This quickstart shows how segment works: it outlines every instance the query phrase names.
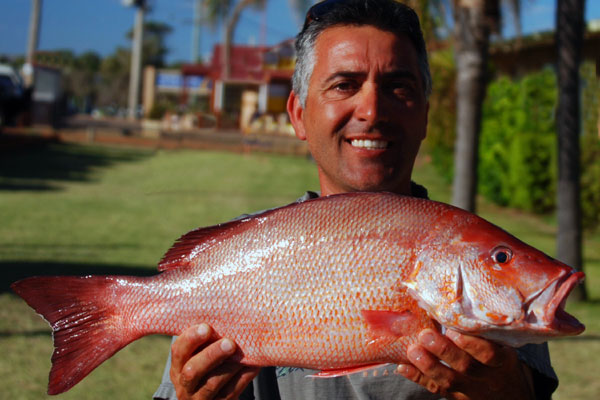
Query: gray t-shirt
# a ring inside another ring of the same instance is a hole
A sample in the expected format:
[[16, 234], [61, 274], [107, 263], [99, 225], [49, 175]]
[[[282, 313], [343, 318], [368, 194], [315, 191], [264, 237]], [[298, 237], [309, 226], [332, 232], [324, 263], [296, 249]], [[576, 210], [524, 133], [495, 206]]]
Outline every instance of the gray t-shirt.
[[[310, 378], [318, 371], [286, 367], [263, 368], [258, 376], [239, 398], [243, 400], [304, 400], [309, 399], [364, 400], [387, 399], [418, 400], [432, 400], [443, 399], [438, 395], [432, 394], [421, 386], [395, 373], [396, 365], [390, 364], [370, 370], [334, 378]], [[517, 349], [518, 357], [531, 367], [533, 375], [537, 400], [549, 400], [558, 385], [558, 379], [551, 365], [547, 343], [537, 345], [529, 344]], [[169, 353], [162, 381], [153, 398], [157, 400], [177, 400], [175, 390], [169, 376], [171, 354]], [[413, 183], [412, 194], [416, 197], [427, 198], [427, 191], [422, 187]], [[317, 193], [307, 191], [297, 202], [319, 197]], [[237, 218], [244, 218], [249, 215], [243, 215]]]

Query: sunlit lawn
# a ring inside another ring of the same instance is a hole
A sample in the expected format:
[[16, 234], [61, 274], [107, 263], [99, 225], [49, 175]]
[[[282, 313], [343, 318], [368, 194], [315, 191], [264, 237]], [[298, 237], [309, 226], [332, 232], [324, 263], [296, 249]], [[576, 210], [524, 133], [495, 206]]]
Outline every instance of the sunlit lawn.
[[[4, 383], [3, 394], [6, 398], [33, 399], [44, 398], [52, 348], [50, 330], [44, 322], [7, 288], [11, 281], [34, 274], [151, 274], [163, 254], [178, 236], [195, 227], [222, 222], [243, 213], [289, 203], [308, 189], [318, 189], [314, 164], [306, 158], [257, 154], [245, 155], [213, 152], [175, 151], [157, 151], [55, 144], [18, 153], [0, 155], [0, 340], [0, 380]], [[66, 399], [149, 399], [159, 382], [169, 345], [169, 338], [155, 336], [142, 339], [128, 346], [101, 366], [70, 391], [58, 397]], [[555, 368], [562, 380], [556, 399], [596, 399], [600, 386], [595, 379], [600, 351], [600, 293], [592, 282], [600, 282], [600, 237], [596, 236], [585, 243], [588, 263], [588, 286], [596, 302], [572, 307], [575, 313], [588, 325], [588, 332], [580, 339], [563, 340], [552, 343]], [[551, 254], [554, 250], [554, 228], [543, 219], [483, 204], [481, 208], [483, 215]], [[433, 199], [448, 201], [448, 189], [425, 160], [420, 160], [415, 179], [429, 187]]]

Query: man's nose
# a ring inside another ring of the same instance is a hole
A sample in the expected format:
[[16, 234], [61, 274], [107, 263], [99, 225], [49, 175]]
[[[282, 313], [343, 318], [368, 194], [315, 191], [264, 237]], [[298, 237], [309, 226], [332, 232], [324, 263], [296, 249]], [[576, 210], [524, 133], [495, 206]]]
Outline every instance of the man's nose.
[[378, 85], [370, 83], [363, 85], [356, 98], [357, 103], [354, 110], [355, 116], [358, 120], [372, 124], [386, 120], [387, 116], [385, 110], [385, 99], [381, 89]]

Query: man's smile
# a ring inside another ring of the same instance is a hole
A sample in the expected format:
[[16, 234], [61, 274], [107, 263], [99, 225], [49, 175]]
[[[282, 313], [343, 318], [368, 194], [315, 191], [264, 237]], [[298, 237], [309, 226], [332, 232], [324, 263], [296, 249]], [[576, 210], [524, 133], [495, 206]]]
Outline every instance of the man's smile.
[[371, 150], [381, 150], [389, 148], [391, 144], [389, 141], [383, 140], [361, 139], [350, 139], [350, 144], [354, 147]]

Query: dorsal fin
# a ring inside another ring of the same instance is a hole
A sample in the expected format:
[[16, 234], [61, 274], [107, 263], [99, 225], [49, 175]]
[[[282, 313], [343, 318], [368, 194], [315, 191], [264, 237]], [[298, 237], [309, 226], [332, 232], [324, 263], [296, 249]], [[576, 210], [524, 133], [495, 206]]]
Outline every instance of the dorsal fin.
[[216, 244], [236, 234], [242, 233], [256, 224], [257, 219], [254, 216], [242, 219], [232, 221], [225, 223], [193, 230], [180, 237], [167, 252], [159, 263], [158, 270], [161, 271], [186, 267], [188, 266], [196, 254], [207, 250]]

